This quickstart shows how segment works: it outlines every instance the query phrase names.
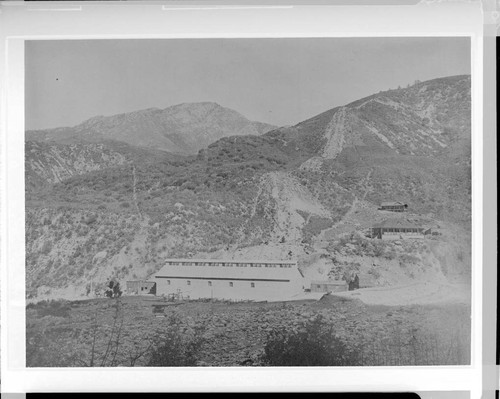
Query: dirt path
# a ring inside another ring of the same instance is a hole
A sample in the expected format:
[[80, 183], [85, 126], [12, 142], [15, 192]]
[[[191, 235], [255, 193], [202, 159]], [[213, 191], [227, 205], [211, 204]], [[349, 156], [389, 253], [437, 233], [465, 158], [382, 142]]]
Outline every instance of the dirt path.
[[342, 107], [336, 112], [327, 126], [324, 133], [327, 143], [324, 148], [322, 155], [323, 158], [330, 159], [335, 159], [342, 150], [345, 142], [345, 134], [346, 108]]
[[369, 288], [352, 291], [333, 293], [333, 295], [345, 298], [358, 299], [367, 304], [371, 305], [404, 306], [418, 304], [423, 305], [427, 304], [446, 303], [470, 303], [471, 287], [464, 284], [452, 284], [428, 282], [397, 286]]
[[253, 202], [249, 218], [248, 217], [247, 222], [252, 219], [255, 215], [259, 200], [261, 196], [263, 189], [262, 185], [259, 185], [259, 188], [255, 198]]
[[360, 205], [365, 199], [371, 188], [369, 184], [370, 179], [373, 169], [370, 169], [367, 174], [362, 180], [360, 184], [364, 189], [363, 195], [359, 198], [354, 194], [354, 199], [350, 207], [340, 220], [331, 227], [324, 230], [318, 235], [314, 241], [314, 248], [319, 251], [324, 248], [326, 243], [330, 240], [332, 234], [341, 234], [355, 229], [354, 224], [353, 216], [358, 210]]
[[143, 217], [142, 212], [141, 212], [138, 204], [136, 186], [137, 180], [136, 176], [135, 165], [132, 165], [133, 183], [133, 199], [135, 207], [142, 221]]
[[250, 221], [251, 220], [252, 220], [256, 213], [257, 208], [263, 189], [262, 185], [259, 185], [259, 188], [255, 197], [253, 201], [249, 217], [245, 220], [245, 223], [241, 225], [238, 229], [236, 234], [238, 238], [236, 243], [234, 244], [232, 248], [230, 248], [231, 252], [235, 251], [238, 249], [244, 238], [244, 232]]
[[371, 187], [368, 185], [371, 175], [373, 171], [373, 167], [372, 169], [370, 169], [364, 180], [362, 184], [365, 186], [365, 190], [363, 194], [362, 199], [363, 200], [365, 199]]
[[347, 222], [351, 216], [355, 211], [359, 203], [365, 199], [370, 189], [368, 185], [369, 180], [374, 169], [370, 169], [366, 176], [360, 183], [361, 186], [365, 188], [365, 190], [360, 200], [355, 194], [354, 196], [354, 200], [350, 208], [338, 222], [333, 226], [329, 229], [334, 229], [339, 226], [347, 223]]

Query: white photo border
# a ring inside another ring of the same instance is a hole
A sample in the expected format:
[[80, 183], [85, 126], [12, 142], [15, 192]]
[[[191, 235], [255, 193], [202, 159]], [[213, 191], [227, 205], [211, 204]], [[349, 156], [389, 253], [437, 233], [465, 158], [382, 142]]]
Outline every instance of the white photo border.
[[[0, 117], [2, 132], [1, 150], [3, 191], [1, 197], [2, 258], [1, 283], [2, 390], [9, 393], [26, 392], [46, 392], [91, 391], [95, 392], [186, 391], [437, 391], [443, 390], [470, 391], [473, 397], [480, 397], [482, 380], [482, 312], [483, 142], [483, 75], [483, 22], [480, 3], [423, 3], [413, 6], [334, 6], [225, 7], [208, 8], [168, 3], [127, 3], [29, 2], [4, 2], [1, 6], [3, 69], [2, 113]], [[25, 368], [25, 343], [24, 154], [24, 40], [175, 38], [285, 38], [314, 37], [412, 37], [416, 36], [463, 36], [471, 38], [472, 112], [472, 188], [473, 244], [471, 366], [368, 367], [184, 368]]]

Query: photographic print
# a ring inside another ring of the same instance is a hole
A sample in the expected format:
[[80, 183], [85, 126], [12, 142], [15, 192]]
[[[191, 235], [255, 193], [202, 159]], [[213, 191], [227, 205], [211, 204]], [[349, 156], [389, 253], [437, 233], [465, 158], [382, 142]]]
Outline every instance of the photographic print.
[[467, 365], [471, 362], [471, 46], [468, 37], [382, 37], [358, 38], [45, 40], [25, 41], [26, 367], [364, 366]]

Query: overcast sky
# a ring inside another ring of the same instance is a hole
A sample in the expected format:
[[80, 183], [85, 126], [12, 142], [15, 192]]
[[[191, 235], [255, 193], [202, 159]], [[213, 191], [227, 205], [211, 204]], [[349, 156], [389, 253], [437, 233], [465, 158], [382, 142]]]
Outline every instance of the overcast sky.
[[154, 107], [163, 108], [185, 102], [212, 101], [236, 110], [248, 118], [281, 126], [294, 124], [336, 106], [343, 105], [379, 91], [439, 77], [470, 73], [470, 40], [466, 38], [348, 38], [344, 39], [178, 39], [132, 40], [26, 41], [26, 129], [35, 129], [75, 125], [95, 115], [109, 115]]

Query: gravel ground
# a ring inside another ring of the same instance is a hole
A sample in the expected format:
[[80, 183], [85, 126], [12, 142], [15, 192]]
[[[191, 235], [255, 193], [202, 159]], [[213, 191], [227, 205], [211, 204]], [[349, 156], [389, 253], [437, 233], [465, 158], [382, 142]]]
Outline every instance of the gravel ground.
[[[198, 331], [205, 340], [197, 354], [197, 366], [264, 366], [262, 356], [269, 333], [276, 329], [285, 329], [289, 332], [300, 329], [303, 324], [321, 315], [326, 323], [334, 325], [336, 334], [350, 347], [356, 347], [363, 352], [362, 365], [467, 364], [470, 360], [470, 306], [462, 303], [400, 306], [368, 305], [356, 299], [328, 295], [319, 301], [270, 303], [244, 303], [206, 302], [164, 303], [153, 297], [122, 297], [120, 312], [116, 313], [115, 301], [103, 299], [70, 302], [66, 313], [58, 316], [43, 314], [36, 305], [27, 309], [27, 366], [78, 366], [88, 362], [92, 345], [92, 327], [97, 326], [96, 359], [104, 353], [110, 336], [115, 314], [119, 315], [117, 324], [123, 323], [115, 366], [130, 366], [130, 355], [145, 348], [149, 339], [156, 330], [174, 325], [184, 338], [192, 336]], [[162, 317], [156, 317], [152, 310], [155, 304], [165, 305]], [[134, 366], [144, 366], [147, 362], [147, 354], [135, 361]]]

